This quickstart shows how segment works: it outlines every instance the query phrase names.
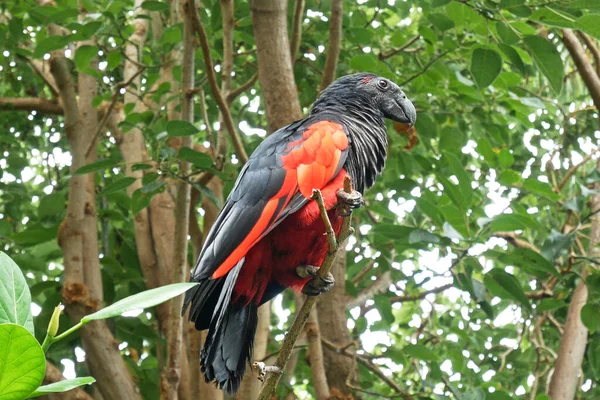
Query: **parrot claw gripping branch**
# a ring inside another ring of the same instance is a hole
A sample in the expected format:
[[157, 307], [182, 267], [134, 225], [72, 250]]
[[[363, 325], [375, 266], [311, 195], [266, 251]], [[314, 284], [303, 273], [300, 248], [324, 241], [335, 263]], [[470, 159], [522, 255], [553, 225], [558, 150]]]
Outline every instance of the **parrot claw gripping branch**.
[[384, 168], [388, 143], [385, 118], [414, 126], [417, 111], [401, 89], [389, 80], [366, 72], [341, 77], [323, 91], [306, 117], [280, 129], [265, 139], [248, 159], [223, 207], [208, 234], [191, 277], [198, 284], [186, 293], [182, 314], [189, 308], [189, 318], [198, 330], [209, 329], [200, 357], [201, 367], [207, 381], [214, 382], [227, 394], [236, 394], [251, 356], [258, 319], [258, 307], [272, 299], [288, 287], [309, 296], [302, 307], [284, 341], [275, 366], [255, 365], [266, 380], [259, 398], [266, 399], [274, 392], [282, 370], [319, 294], [329, 291], [336, 284], [329, 271], [339, 247], [351, 233], [350, 218], [352, 211], [363, 204], [362, 193], [375, 183], [376, 178]]

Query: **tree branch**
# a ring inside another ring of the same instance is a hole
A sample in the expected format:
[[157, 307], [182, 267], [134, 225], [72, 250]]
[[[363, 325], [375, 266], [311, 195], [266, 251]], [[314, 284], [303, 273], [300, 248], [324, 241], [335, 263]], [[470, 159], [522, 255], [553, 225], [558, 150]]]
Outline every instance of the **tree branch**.
[[430, 60], [423, 68], [422, 70], [405, 80], [399, 84], [399, 86], [403, 86], [422, 75], [436, 62], [440, 59], [442, 58], [449, 53], [449, 51], [445, 51], [430, 59]]
[[43, 114], [54, 115], [62, 115], [64, 111], [62, 105], [47, 99], [41, 98], [24, 98], [2, 97], [0, 100], [0, 111], [36, 111]]
[[309, 346], [308, 351], [308, 356], [313, 378], [311, 383], [315, 390], [316, 399], [320, 400], [329, 399], [330, 397], [330, 389], [327, 380], [327, 376], [325, 371], [322, 345], [317, 314], [317, 308], [313, 308], [310, 313], [306, 324], [305, 329], [307, 340]]
[[258, 79], [258, 72], [256, 72], [250, 79], [235, 89], [232, 90], [227, 94], [226, 99], [228, 105], [231, 105], [236, 98], [244, 92], [249, 89], [252, 88]]
[[412, 38], [406, 43], [400, 47], [396, 49], [393, 49], [387, 52], [381, 52], [378, 56], [379, 60], [384, 60], [404, 51], [418, 40], [419, 40], [420, 36], [421, 35], [417, 35]]
[[600, 78], [590, 63], [581, 44], [571, 29], [563, 29], [563, 42], [567, 48], [576, 65], [580, 75], [589, 91], [595, 105], [598, 110], [600, 110]]
[[339, 56], [341, 48], [343, 13], [343, 0], [331, 0], [331, 14], [329, 20], [329, 42], [326, 60], [319, 91], [323, 90], [332, 83], [335, 78]]
[[586, 46], [592, 55], [595, 65], [597, 74], [600, 78], [600, 50], [592, 38], [588, 35], [578, 30], [578, 34], [582, 39], [586, 45]]
[[[182, 347], [183, 321], [179, 314], [183, 304], [183, 297], [179, 296], [170, 301], [170, 308], [167, 332], [167, 361], [161, 377], [161, 393], [166, 393], [166, 398], [177, 400], [182, 367]], [[187, 261], [188, 245], [187, 240], [190, 214], [191, 186], [186, 180], [182, 180], [177, 183], [176, 191], [174, 243], [173, 256], [173, 267], [171, 271], [170, 283], [185, 282], [188, 269]], [[192, 10], [196, 9], [195, 0], [187, 0], [184, 6], [185, 11], [184, 16], [183, 42], [181, 118], [193, 124], [194, 116], [193, 98], [188, 92], [194, 88], [195, 57], [195, 41], [192, 17]], [[191, 163], [184, 160], [179, 160], [179, 174], [186, 176], [191, 173]], [[181, 140], [181, 147], [193, 148], [192, 136], [184, 136]]]
[[238, 134], [231, 116], [230, 110], [219, 88], [214, 70], [213, 63], [210, 54], [210, 47], [205, 29], [199, 16], [196, 7], [191, 10], [189, 10], [193, 24], [194, 29], [199, 38], [205, 62], [205, 70], [212, 93], [223, 116], [224, 122], [231, 137], [237, 157], [243, 165], [248, 161], [248, 157]]
[[[275, 363], [278, 373], [271, 372], [267, 374], [267, 378], [258, 398], [260, 400], [270, 400], [275, 391], [283, 370], [289, 359], [296, 342], [302, 331], [312, 309], [316, 302], [317, 296], [310, 296], [306, 300], [296, 317], [292, 326], [286, 336], [281, 346], [281, 350]], [[343, 220], [342, 226], [338, 235], [335, 247], [330, 246], [326, 256], [318, 272], [319, 276], [324, 277], [329, 273], [333, 264], [337, 252], [342, 244], [353, 231], [350, 226], [351, 216], [346, 216]], [[328, 219], [322, 196], [320, 191], [315, 189], [313, 192], [313, 197], [318, 204], [323, 220]], [[352, 191], [350, 178], [348, 175], [345, 180], [345, 191], [349, 193]]]
[[363, 304], [368, 300], [373, 298], [374, 295], [386, 292], [389, 288], [392, 282], [391, 273], [390, 271], [386, 271], [382, 276], [374, 280], [372, 284], [360, 291], [355, 298], [349, 298], [346, 304], [347, 308], [350, 309]]
[[305, 0], [296, 0], [293, 18], [290, 43], [290, 48], [292, 64], [294, 63], [297, 57], [302, 37], [302, 25], [304, 14], [305, 4]]
[[495, 232], [490, 235], [491, 237], [495, 237], [504, 239], [514, 246], [520, 248], [527, 248], [539, 253], [540, 251], [536, 246], [530, 243], [519, 238], [517, 234], [513, 232]]

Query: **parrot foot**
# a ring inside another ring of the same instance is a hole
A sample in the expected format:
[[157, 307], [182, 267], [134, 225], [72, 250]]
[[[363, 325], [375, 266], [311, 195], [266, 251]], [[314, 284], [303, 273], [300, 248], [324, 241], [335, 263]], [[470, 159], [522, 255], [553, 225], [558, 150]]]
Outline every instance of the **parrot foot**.
[[318, 272], [319, 268], [311, 265], [304, 265], [296, 268], [297, 275], [303, 278], [311, 277], [312, 279], [306, 283], [302, 289], [302, 293], [308, 296], [315, 296], [329, 291], [335, 286], [335, 280], [332, 274], [330, 272], [324, 277], [319, 276]]
[[337, 193], [337, 197], [338, 201], [337, 206], [338, 214], [343, 217], [349, 216], [353, 212], [351, 211], [360, 207], [364, 204], [364, 201], [361, 193], [355, 190], [350, 193], [345, 192], [342, 188]]

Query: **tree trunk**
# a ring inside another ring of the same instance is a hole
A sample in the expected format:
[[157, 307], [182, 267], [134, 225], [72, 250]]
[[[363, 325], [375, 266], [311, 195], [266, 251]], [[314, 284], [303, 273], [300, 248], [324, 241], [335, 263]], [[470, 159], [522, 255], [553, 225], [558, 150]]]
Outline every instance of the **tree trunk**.
[[259, 79], [263, 92], [268, 123], [268, 131], [272, 132], [302, 117], [300, 105], [292, 67], [287, 28], [287, 8], [288, 2], [284, 0], [253, 0], [251, 4], [252, 20], [257, 50]]
[[[348, 345], [352, 340], [350, 333], [347, 328], [346, 299], [345, 288], [346, 252], [342, 250], [338, 255], [333, 266], [332, 270], [336, 283], [335, 287], [328, 293], [321, 295], [317, 305], [320, 332], [323, 338], [341, 347]], [[352, 358], [343, 355], [326, 348], [323, 350], [326, 375], [332, 395], [336, 395], [336, 392], [341, 393], [346, 395], [351, 393], [346, 383], [348, 376], [352, 373], [354, 366]]]

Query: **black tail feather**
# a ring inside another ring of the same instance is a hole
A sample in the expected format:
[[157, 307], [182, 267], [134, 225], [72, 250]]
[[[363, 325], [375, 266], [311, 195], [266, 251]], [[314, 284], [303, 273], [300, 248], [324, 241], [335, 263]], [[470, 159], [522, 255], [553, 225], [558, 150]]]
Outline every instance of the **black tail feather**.
[[189, 319], [195, 322], [195, 327], [199, 330], [208, 329], [208, 334], [200, 358], [200, 364], [208, 382], [214, 381], [220, 389], [229, 395], [235, 394], [239, 388], [246, 369], [246, 362], [250, 362], [258, 317], [258, 305], [252, 303], [248, 305], [232, 304], [231, 297], [239, 272], [243, 264], [244, 258], [224, 277], [216, 280], [204, 279], [186, 294], [182, 314], [191, 305]]

